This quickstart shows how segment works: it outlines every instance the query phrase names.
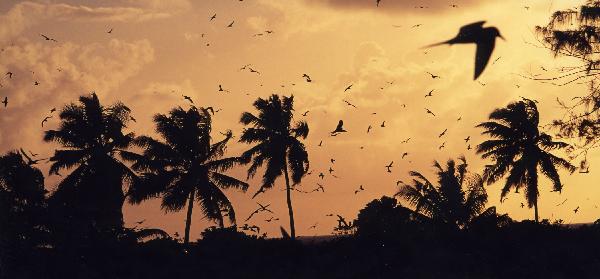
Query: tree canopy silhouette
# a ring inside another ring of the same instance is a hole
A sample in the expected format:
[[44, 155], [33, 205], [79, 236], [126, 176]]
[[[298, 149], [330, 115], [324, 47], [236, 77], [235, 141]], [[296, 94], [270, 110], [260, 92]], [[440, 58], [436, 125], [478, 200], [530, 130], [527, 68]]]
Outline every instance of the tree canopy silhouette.
[[505, 184], [501, 192], [501, 201], [513, 187], [517, 192], [524, 188], [524, 194], [529, 208], [534, 207], [535, 213], [535, 221], [539, 222], [538, 207], [539, 188], [538, 183], [538, 170], [553, 182], [553, 191], [561, 191], [563, 186], [557, 168], [563, 168], [572, 173], [576, 168], [568, 161], [549, 152], [553, 150], [560, 150], [570, 147], [567, 143], [556, 141], [549, 135], [539, 131], [539, 114], [535, 102], [529, 99], [509, 104], [506, 108], [497, 109], [489, 115], [489, 120], [476, 126], [485, 130], [482, 134], [487, 135], [492, 138], [483, 142], [477, 146], [477, 153], [481, 155], [483, 159], [493, 159], [495, 163], [486, 167], [483, 178], [489, 184], [495, 183], [503, 177], [507, 176]]
[[130, 119], [130, 109], [120, 102], [108, 107], [102, 106], [97, 95], [93, 93], [88, 96], [81, 96], [78, 104], [71, 103], [63, 108], [59, 115], [61, 122], [59, 129], [45, 131], [44, 141], [49, 142], [55, 142], [62, 145], [64, 149], [58, 149], [50, 159], [51, 165], [49, 173], [59, 175], [61, 171], [73, 169], [58, 185], [56, 190], [50, 198], [50, 205], [55, 208], [62, 208], [62, 212], [54, 210], [58, 218], [64, 220], [65, 229], [72, 226], [74, 222], [78, 222], [80, 228], [90, 228], [100, 231], [118, 229], [123, 227], [123, 219], [122, 208], [125, 197], [123, 188], [137, 179], [136, 174], [123, 163], [124, 155], [129, 154], [128, 150], [135, 136], [133, 133], [124, 133], [123, 130]]
[[234, 188], [247, 191], [248, 184], [224, 173], [240, 162], [238, 157], [223, 158], [227, 145], [232, 136], [232, 132], [228, 131], [223, 140], [213, 143], [211, 138], [212, 124], [212, 119], [208, 111], [202, 108], [191, 107], [187, 111], [179, 107], [171, 110], [168, 115], [158, 114], [154, 116], [157, 131], [165, 141], [161, 141], [145, 136], [140, 136], [134, 140], [134, 144], [144, 149], [143, 156], [133, 154], [129, 159], [135, 161], [132, 168], [143, 173], [140, 177], [140, 182], [131, 186], [129, 201], [133, 203], [139, 203], [147, 199], [162, 196], [162, 208], [167, 211], [178, 211], [184, 208], [187, 202], [187, 212], [185, 224], [184, 244], [189, 242], [193, 208], [195, 201], [199, 204], [204, 216], [210, 220], [217, 221], [220, 227], [224, 226], [223, 219], [225, 214], [234, 225], [236, 221], [233, 206], [222, 190]]
[[308, 152], [300, 139], [304, 139], [308, 136], [309, 128], [306, 122], [300, 121], [293, 124], [293, 96], [281, 98], [275, 94], [266, 99], [258, 98], [253, 105], [258, 112], [257, 116], [249, 112], [244, 112], [241, 117], [240, 122], [248, 127], [244, 129], [240, 141], [255, 145], [241, 155], [244, 163], [251, 164], [248, 170], [248, 178], [253, 177], [261, 166], [266, 163], [266, 167], [262, 180], [262, 184], [255, 196], [274, 186], [275, 180], [283, 174], [286, 182], [286, 198], [289, 216], [291, 239], [295, 239], [295, 231], [294, 216], [292, 204], [290, 179], [288, 169], [291, 174], [291, 179], [294, 185], [299, 184], [309, 167]]
[[412, 185], [403, 185], [396, 195], [405, 199], [414, 207], [414, 212], [420, 216], [430, 219], [436, 225], [444, 226], [453, 229], [460, 229], [465, 227], [473, 220], [481, 214], [491, 214], [486, 211], [495, 212], [494, 206], [485, 210], [485, 205], [488, 200], [488, 196], [483, 186], [483, 180], [480, 175], [468, 172], [466, 159], [460, 156], [458, 164], [453, 160], [447, 161], [445, 169], [436, 160], [434, 164], [438, 181], [436, 186], [422, 174], [416, 171], [411, 171], [410, 174], [413, 178]]

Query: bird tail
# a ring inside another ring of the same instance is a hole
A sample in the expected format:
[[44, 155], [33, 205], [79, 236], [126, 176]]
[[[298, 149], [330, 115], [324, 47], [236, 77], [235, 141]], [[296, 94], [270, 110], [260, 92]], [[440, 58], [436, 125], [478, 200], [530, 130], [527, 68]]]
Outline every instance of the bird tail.
[[444, 41], [442, 42], [436, 43], [428, 45], [421, 47], [421, 49], [424, 49], [433, 47], [451, 43], [451, 41]]

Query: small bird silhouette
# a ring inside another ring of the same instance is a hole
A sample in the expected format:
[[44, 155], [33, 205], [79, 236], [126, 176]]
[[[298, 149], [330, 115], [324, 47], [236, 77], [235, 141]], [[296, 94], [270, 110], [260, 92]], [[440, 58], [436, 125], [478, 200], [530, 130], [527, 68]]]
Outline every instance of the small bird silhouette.
[[7, 107], [8, 103], [8, 98], [6, 95], [4, 99], [2, 102], [3, 105], [4, 103], [4, 107]]
[[320, 179], [324, 179], [325, 176], [322, 172], [318, 175]]
[[56, 108], [52, 108], [50, 111], [51, 114], [55, 112], [56, 112]]
[[13, 73], [9, 71], [5, 74], [6, 77], [7, 75], [9, 79], [12, 79]]
[[367, 129], [367, 133], [370, 133], [370, 131], [372, 128], [372, 127], [370, 124]]
[[429, 72], [425, 72], [430, 75], [432, 79], [437, 79], [441, 77], [439, 75], [435, 75]]
[[427, 46], [427, 47], [431, 47], [446, 44], [450, 45], [457, 44], [466, 44], [475, 43], [477, 47], [475, 59], [475, 65], [474, 80], [476, 80], [482, 73], [486, 67], [489, 61], [495, 46], [496, 37], [504, 39], [496, 27], [483, 27], [486, 21], [481, 21], [473, 23], [461, 27], [456, 37], [449, 40]]
[[233, 27], [233, 26], [235, 22], [235, 20], [233, 20], [230, 24], [225, 27], [229, 28]]
[[108, 34], [112, 34], [113, 28], [110, 28], [109, 32], [108, 30], [107, 32]]
[[446, 142], [444, 142], [437, 148], [440, 150], [444, 148], [445, 148], [445, 146]]
[[42, 37], [47, 41], [49, 41], [58, 42], [58, 41], [43, 34], [40, 34], [41, 38]]
[[194, 104], [193, 99], [192, 101], [191, 97], [184, 95], [182, 95], [184, 99], [188, 101], [192, 104]]
[[44, 123], [45, 123], [51, 118], [53, 117], [51, 116], [47, 116], [42, 120], [41, 125], [43, 127], [44, 127]]
[[380, 127], [385, 128], [386, 127], [385, 124], [386, 121], [383, 121], [381, 125], [380, 126]]
[[209, 19], [209, 21], [211, 21], [215, 19], [216, 18], [216, 14], [212, 15]]
[[425, 109], [427, 113], [432, 115], [435, 116], [436, 116], [432, 111], [426, 108]]
[[345, 88], [344, 92], [345, 92], [351, 89], [353, 85], [354, 84], [351, 84]]
[[358, 107], [348, 101], [344, 100], [342, 101], [345, 102], [348, 106], [352, 106], [352, 107], [356, 108]]
[[446, 129], [441, 133], [440, 133], [438, 137], [441, 138], [442, 137], [447, 133], [448, 129]]
[[309, 112], [308, 110], [306, 111], [302, 114], [302, 116], [306, 117]]
[[340, 133], [347, 132], [343, 127], [343, 120], [339, 120], [338, 124], [335, 130], [331, 132], [331, 134], [335, 134]]
[[466, 143], [470, 141], [471, 137], [469, 135], [468, 137], [463, 140], [466, 142]]
[[319, 147], [323, 147], [322, 146], [323, 141], [321, 140], [318, 145]]
[[577, 214], [579, 210], [579, 206], [573, 210], [575, 214]]
[[391, 161], [390, 164], [389, 164], [386, 166], [384, 167], [386, 168], [388, 173], [391, 173], [391, 168], [393, 167], [393, 163], [395, 162]]
[[407, 152], [405, 152], [403, 153], [401, 158], [403, 159], [410, 154]]
[[312, 82], [312, 81], [311, 77], [307, 74], [303, 74], [302, 77], [304, 77], [307, 83], [308, 81], [308, 83]]
[[363, 185], [360, 185], [358, 189], [354, 191], [354, 194], [356, 194], [362, 191], [364, 191]]
[[425, 95], [425, 98], [434, 96], [432, 94], [434, 90], [432, 90], [428, 92], [429, 93]]

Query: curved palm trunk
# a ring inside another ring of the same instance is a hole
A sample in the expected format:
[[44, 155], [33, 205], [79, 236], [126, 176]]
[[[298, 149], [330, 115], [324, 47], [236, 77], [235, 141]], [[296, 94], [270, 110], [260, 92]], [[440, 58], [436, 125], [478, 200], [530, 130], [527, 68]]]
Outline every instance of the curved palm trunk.
[[289, 215], [290, 225], [290, 235], [292, 240], [295, 240], [295, 228], [293, 211], [291, 197], [291, 189], [289, 181], [289, 177], [287, 167], [287, 158], [285, 158], [284, 161], [284, 172], [286, 183], [286, 189], [287, 203]]
[[185, 227], [184, 241], [184, 245], [187, 245], [189, 242], [190, 231], [191, 225], [191, 220], [193, 208], [194, 201], [195, 191], [191, 191], [189, 198], [189, 201], [187, 213]]

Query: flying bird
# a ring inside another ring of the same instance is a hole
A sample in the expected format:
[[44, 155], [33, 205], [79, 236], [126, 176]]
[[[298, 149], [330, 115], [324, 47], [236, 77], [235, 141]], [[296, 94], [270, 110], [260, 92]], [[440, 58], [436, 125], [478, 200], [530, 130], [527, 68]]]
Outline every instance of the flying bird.
[[430, 47], [447, 44], [449, 45], [458, 44], [469, 44], [473, 43], [477, 45], [475, 60], [475, 65], [474, 80], [476, 80], [482, 73], [486, 67], [489, 61], [495, 46], [496, 37], [504, 39], [496, 27], [488, 27], [484, 28], [485, 21], [481, 21], [473, 23], [461, 27], [456, 37], [449, 40], [427, 46]]
[[446, 142], [444, 142], [437, 148], [440, 150], [444, 148], [445, 148], [445, 146]]
[[233, 25], [235, 21], [236, 20], [232, 21], [228, 26], [227, 24], [227, 28], [229, 28], [233, 27]]
[[403, 153], [401, 158], [403, 159], [410, 154], [407, 152], [405, 152]]
[[429, 72], [425, 72], [430, 75], [432, 79], [437, 79], [441, 77], [439, 75], [435, 75]]
[[353, 85], [354, 84], [351, 84], [345, 88], [344, 92], [345, 92], [351, 89]]
[[107, 32], [108, 34], [112, 34], [113, 28], [110, 28], [109, 32], [108, 30]]
[[8, 103], [8, 98], [6, 95], [4, 99], [2, 102], [4, 105], [4, 107], [7, 107]]
[[435, 116], [436, 116], [432, 111], [426, 108], [425, 109], [427, 113], [432, 115]]
[[385, 121], [383, 121], [381, 125], [380, 126], [380, 127], [385, 128], [386, 126], [385, 125]]
[[353, 104], [345, 100], [342, 101], [345, 102], [348, 106], [352, 106], [352, 107], [356, 108], [358, 107]]
[[367, 129], [367, 133], [370, 133], [370, 131], [372, 128], [372, 127], [370, 124]]
[[432, 94], [434, 90], [432, 90], [428, 92], [429, 93], [425, 95], [425, 98], [434, 96]]
[[11, 79], [13, 75], [13, 73], [9, 71], [5, 74], [6, 77], [7, 75], [9, 79]]
[[40, 34], [41, 38], [42, 37], [47, 41], [49, 41], [58, 42], [58, 41], [43, 34]]
[[185, 100], [187, 100], [192, 104], [194, 104], [193, 99], [192, 101], [191, 97], [184, 95], [182, 95]]
[[339, 120], [338, 124], [335, 130], [331, 132], [331, 134], [335, 134], [344, 132], [348, 132], [343, 128], [343, 120]]
[[211, 21], [215, 19], [216, 18], [216, 14], [212, 15], [209, 19], [209, 21]]
[[362, 191], [364, 191], [363, 185], [360, 185], [358, 189], [354, 191], [354, 194], [356, 194]]
[[471, 137], [469, 135], [468, 137], [463, 140], [466, 142], [466, 143], [470, 141]]
[[439, 133], [439, 138], [443, 137], [446, 133], [447, 133], [448, 129], [445, 129], [440, 135]]
[[389, 165], [385, 166], [386, 169], [387, 167], [387, 172], [390, 173], [391, 173], [391, 168], [393, 167], [393, 163], [395, 162], [391, 161]]
[[307, 74], [303, 74], [302, 77], [306, 79], [306, 82], [311, 83], [309, 82], [313, 82], [312, 81], [311, 77]]

